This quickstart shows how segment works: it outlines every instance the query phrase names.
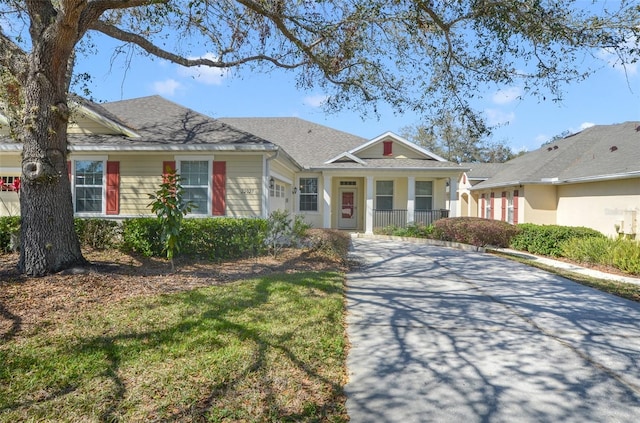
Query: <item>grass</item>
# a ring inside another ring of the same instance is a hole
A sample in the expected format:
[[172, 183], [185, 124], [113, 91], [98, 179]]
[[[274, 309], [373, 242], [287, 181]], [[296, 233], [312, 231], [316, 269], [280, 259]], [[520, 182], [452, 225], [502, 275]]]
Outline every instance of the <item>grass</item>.
[[134, 422], [151, 421], [238, 421], [253, 422], [314, 421], [347, 421], [342, 389], [345, 379], [346, 341], [344, 331], [343, 275], [335, 272], [304, 272], [269, 276], [174, 294], [168, 294], [101, 305], [57, 326], [42, 326], [4, 341], [0, 348], [0, 421]]
[[500, 253], [495, 250], [490, 253], [515, 261], [544, 270], [581, 284], [587, 286], [627, 299], [640, 303], [640, 285], [596, 278], [547, 265], [545, 264], [511, 254]]

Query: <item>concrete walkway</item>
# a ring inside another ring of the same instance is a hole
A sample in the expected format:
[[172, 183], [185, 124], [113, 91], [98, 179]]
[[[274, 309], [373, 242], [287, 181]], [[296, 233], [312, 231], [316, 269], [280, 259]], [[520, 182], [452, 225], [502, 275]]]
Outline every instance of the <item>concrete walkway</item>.
[[346, 386], [347, 410], [353, 422], [640, 422], [640, 304], [615, 297], [533, 268], [488, 254], [396, 241], [357, 238], [353, 240], [355, 257], [363, 264], [347, 276], [347, 328], [351, 346], [347, 362], [350, 380]]

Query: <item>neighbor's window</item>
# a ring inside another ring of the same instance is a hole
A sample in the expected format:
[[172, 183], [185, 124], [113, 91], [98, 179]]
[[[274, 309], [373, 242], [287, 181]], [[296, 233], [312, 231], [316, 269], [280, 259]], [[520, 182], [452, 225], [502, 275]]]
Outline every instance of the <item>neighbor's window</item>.
[[194, 206], [191, 212], [193, 214], [208, 214], [208, 207], [209, 203], [208, 199], [209, 183], [209, 161], [180, 161], [180, 170], [181, 184], [184, 190], [184, 201], [191, 202]]
[[318, 211], [318, 178], [300, 178], [299, 205], [299, 211]]
[[393, 210], [393, 181], [376, 181], [376, 203], [375, 208], [378, 210]]
[[433, 181], [416, 181], [415, 186], [415, 210], [422, 211], [429, 210], [433, 209]]
[[104, 162], [97, 160], [75, 160], [74, 182], [75, 188], [75, 211], [78, 213], [102, 213], [103, 197], [104, 167]]

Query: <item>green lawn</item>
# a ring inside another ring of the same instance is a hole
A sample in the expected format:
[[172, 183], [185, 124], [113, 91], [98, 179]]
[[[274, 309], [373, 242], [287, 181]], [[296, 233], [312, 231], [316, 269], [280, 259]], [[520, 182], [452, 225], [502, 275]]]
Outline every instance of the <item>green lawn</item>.
[[0, 349], [0, 421], [138, 422], [157, 421], [244, 421], [248, 422], [317, 421], [347, 421], [342, 389], [345, 379], [346, 340], [344, 330], [343, 274], [331, 272], [307, 272], [270, 276], [175, 294], [168, 294], [100, 305], [55, 327], [44, 326], [2, 342]]

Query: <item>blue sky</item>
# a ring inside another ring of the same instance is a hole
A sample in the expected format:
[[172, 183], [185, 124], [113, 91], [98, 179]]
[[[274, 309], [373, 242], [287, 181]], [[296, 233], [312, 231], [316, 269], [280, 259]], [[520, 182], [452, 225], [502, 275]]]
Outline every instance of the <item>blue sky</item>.
[[[324, 114], [321, 105], [325, 93], [301, 91], [296, 88], [293, 74], [277, 70], [265, 74], [231, 71], [225, 73], [217, 69], [187, 69], [165, 61], [153, 60], [143, 56], [134, 56], [129, 66], [121, 59], [111, 62], [111, 51], [106, 43], [99, 48], [103, 54], [89, 58], [81, 58], [75, 69], [91, 73], [93, 78], [92, 95], [98, 101], [113, 101], [157, 94], [177, 103], [213, 117], [276, 117], [295, 116], [368, 138], [373, 138], [387, 131], [399, 133], [404, 126], [420, 123], [420, 116], [411, 114], [397, 115], [388, 107], [380, 104], [380, 120], [373, 117], [363, 120], [358, 113], [347, 110], [338, 113]], [[494, 133], [493, 140], [506, 142], [514, 151], [535, 149], [553, 136], [566, 131], [576, 132], [593, 124], [611, 124], [629, 121], [640, 121], [640, 68], [636, 65], [625, 70], [608, 62], [610, 58], [605, 52], [599, 52], [602, 59], [601, 69], [588, 80], [566, 87], [564, 100], [558, 104], [551, 101], [541, 102], [535, 98], [520, 98], [522, 91], [518, 86], [503, 87], [483, 93], [483, 99], [475, 104], [478, 110], [483, 111], [491, 124], [502, 124]]]

